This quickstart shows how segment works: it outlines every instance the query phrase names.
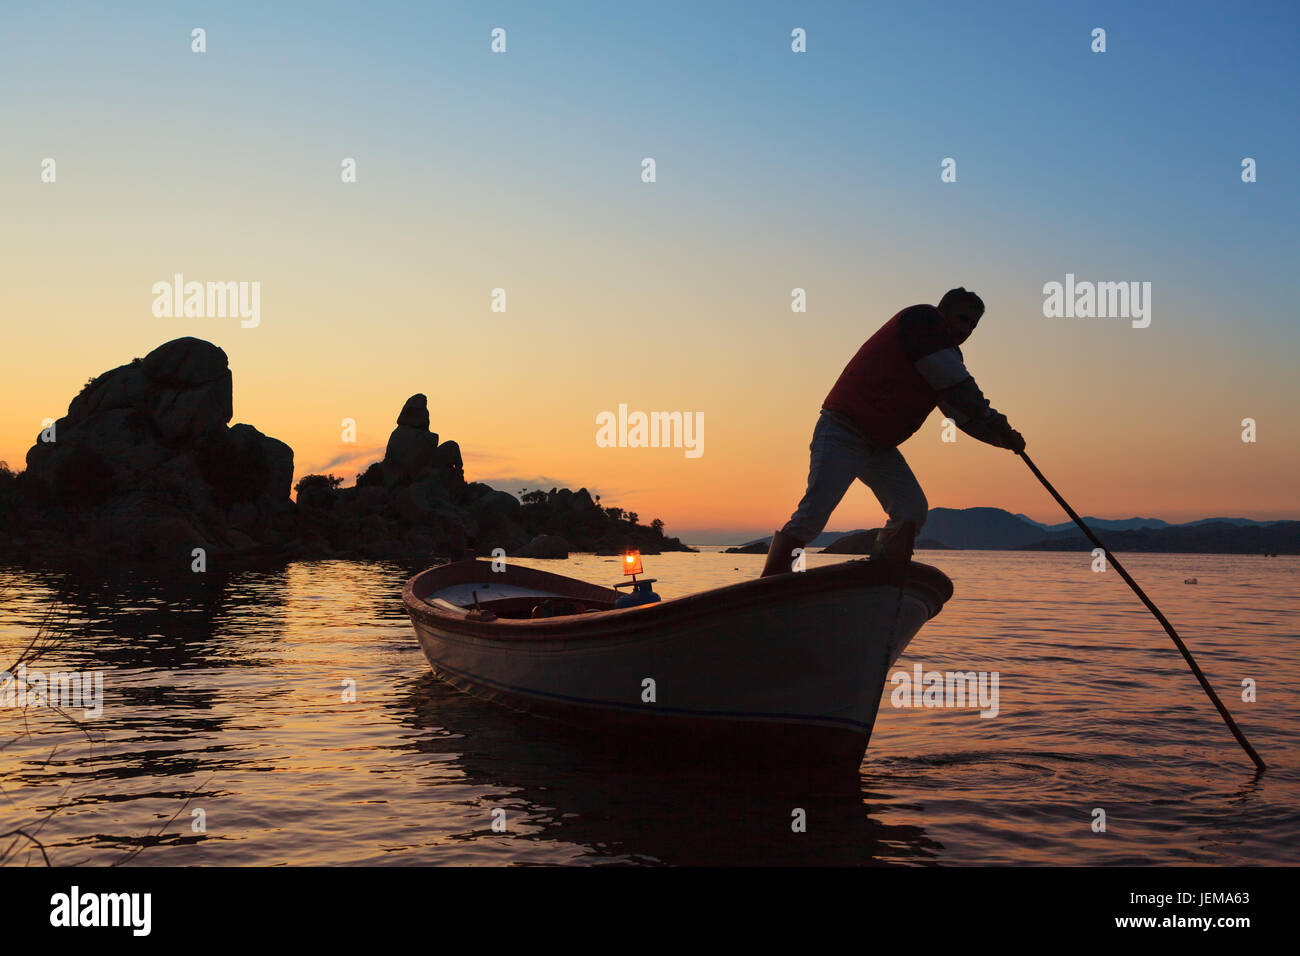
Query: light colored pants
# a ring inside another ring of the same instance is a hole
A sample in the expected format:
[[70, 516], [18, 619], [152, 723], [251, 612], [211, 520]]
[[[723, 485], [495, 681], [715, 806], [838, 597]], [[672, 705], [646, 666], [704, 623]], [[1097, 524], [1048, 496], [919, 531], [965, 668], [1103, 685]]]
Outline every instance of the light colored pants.
[[893, 528], [907, 521], [914, 521], [918, 532], [926, 520], [928, 503], [915, 476], [897, 448], [880, 449], [856, 430], [824, 413], [817, 422], [810, 447], [810, 466], [807, 489], [795, 512], [782, 530], [803, 543], [811, 542], [825, 527], [831, 515], [855, 479], [860, 480], [870, 488], [889, 517], [886, 527]]

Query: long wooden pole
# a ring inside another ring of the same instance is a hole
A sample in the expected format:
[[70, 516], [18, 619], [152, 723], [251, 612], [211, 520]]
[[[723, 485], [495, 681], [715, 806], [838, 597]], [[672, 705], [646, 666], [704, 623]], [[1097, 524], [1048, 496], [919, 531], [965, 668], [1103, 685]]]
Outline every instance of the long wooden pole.
[[1094, 545], [1103, 551], [1108, 561], [1142, 601], [1164, 628], [1182, 655], [1200, 684], [1239, 743], [1260, 771], [1266, 770], [1266, 765], [1247, 739], [1212, 687], [1185, 644], [1170, 623], [1118, 561], [1036, 467], [1024, 450], [1017, 452], [1037, 478]]

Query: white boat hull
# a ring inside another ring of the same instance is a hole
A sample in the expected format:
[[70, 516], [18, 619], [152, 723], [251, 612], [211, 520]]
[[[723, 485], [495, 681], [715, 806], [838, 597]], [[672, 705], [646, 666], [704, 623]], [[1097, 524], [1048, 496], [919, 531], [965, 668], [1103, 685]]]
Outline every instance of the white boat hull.
[[436, 675], [461, 689], [518, 710], [552, 716], [593, 732], [665, 735], [680, 742], [724, 742], [777, 764], [808, 761], [856, 767], [867, 745], [890, 668], [924, 624], [946, 601], [941, 573], [926, 567], [918, 582], [899, 587], [875, 574], [838, 572], [818, 588], [814, 577], [827, 569], [755, 581], [660, 604], [538, 621], [473, 622], [429, 605], [407, 603], [420, 643]]

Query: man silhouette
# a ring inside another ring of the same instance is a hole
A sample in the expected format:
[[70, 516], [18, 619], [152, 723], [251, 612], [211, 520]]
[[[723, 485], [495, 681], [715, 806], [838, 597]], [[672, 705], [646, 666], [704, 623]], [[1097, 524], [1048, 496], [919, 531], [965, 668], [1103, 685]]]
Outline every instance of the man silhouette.
[[983, 442], [1020, 452], [1026, 447], [1023, 437], [989, 404], [965, 366], [959, 349], [985, 312], [980, 296], [961, 287], [948, 291], [936, 306], [916, 305], [905, 308], [883, 325], [848, 363], [825, 400], [810, 445], [810, 466], [807, 490], [789, 522], [774, 534], [762, 576], [791, 571], [793, 551], [806, 545], [820, 533], [855, 478], [872, 489], [889, 518], [885, 528], [878, 532], [871, 556], [903, 568], [911, 558], [915, 536], [926, 519], [928, 505], [922, 489], [897, 446], [917, 431], [936, 405], [966, 433]]

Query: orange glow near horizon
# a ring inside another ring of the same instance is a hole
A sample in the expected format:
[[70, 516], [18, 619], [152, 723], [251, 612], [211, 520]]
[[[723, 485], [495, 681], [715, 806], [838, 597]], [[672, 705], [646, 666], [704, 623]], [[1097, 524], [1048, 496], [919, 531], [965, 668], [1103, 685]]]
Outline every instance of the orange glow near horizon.
[[[234, 373], [234, 417], [288, 443], [295, 449], [295, 477], [332, 471], [348, 481], [382, 455], [399, 410], [409, 394], [422, 391], [429, 397], [432, 430], [462, 445], [467, 478], [509, 488], [586, 487], [608, 504], [666, 521], [667, 529], [766, 531], [783, 523], [803, 492], [808, 463], [808, 442], [823, 395], [871, 327], [830, 330], [821, 346], [791, 341], [783, 328], [756, 329], [729, 349], [730, 363], [709, 367], [721, 344], [623, 353], [611, 364], [604, 341], [591, 336], [526, 334], [527, 327], [558, 328], [558, 319], [511, 318], [500, 335], [432, 328], [419, 344], [396, 350], [337, 324], [322, 324], [316, 340], [297, 344], [289, 330], [222, 328], [212, 320], [133, 320], [123, 316], [90, 330], [71, 347], [51, 347], [46, 326], [8, 331], [14, 352], [32, 359], [4, 376], [0, 458], [19, 469], [44, 417], [59, 418], [84, 381], [185, 332], [209, 338], [227, 350]], [[1176, 521], [1215, 516], [1278, 518], [1298, 516], [1293, 478], [1300, 470], [1298, 447], [1276, 435], [1291, 410], [1282, 392], [1261, 389], [1229, 411], [1209, 392], [1183, 394], [1142, 383], [1140, 367], [1157, 345], [1110, 353], [1104, 381], [1093, 370], [1108, 347], [1086, 341], [1041, 344], [1037, 350], [1071, 355], [1073, 360], [1050, 366], [1040, 356], [1013, 359], [1011, 343], [1033, 327], [1035, 319], [1001, 325], [991, 315], [965, 349], [969, 366], [992, 401], [1027, 436], [1030, 453], [1071, 502], [1086, 513], [1109, 517], [1152, 516]], [[933, 507], [994, 506], [1049, 522], [1065, 519], [1015, 456], [961, 435], [954, 444], [941, 443], [938, 411], [903, 448]], [[600, 447], [596, 417], [622, 403], [634, 410], [703, 413], [702, 454], [692, 459], [681, 447]], [[828, 527], [835, 529], [878, 525], [884, 515], [868, 489], [855, 484]], [[1251, 393], [1254, 373], [1221, 371], [1215, 390]], [[1239, 422], [1250, 411], [1259, 423], [1259, 443], [1242, 443]], [[656, 303], [650, 302], [633, 324], [654, 329]], [[1281, 356], [1259, 378], [1282, 382]], [[343, 419], [356, 420], [356, 442], [343, 442]], [[668, 321], [661, 326], [670, 342], [681, 326]], [[503, 345], [521, 337], [532, 345], [512, 350]], [[1176, 350], [1165, 362], [1197, 360]], [[1132, 332], [1127, 345], [1143, 346], [1142, 332]], [[873, 316], [887, 318], [893, 307], [881, 305]], [[71, 317], [47, 325], [68, 327]]]

